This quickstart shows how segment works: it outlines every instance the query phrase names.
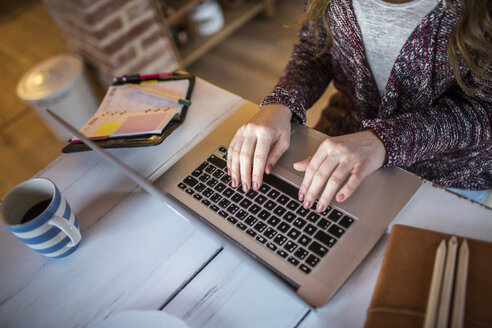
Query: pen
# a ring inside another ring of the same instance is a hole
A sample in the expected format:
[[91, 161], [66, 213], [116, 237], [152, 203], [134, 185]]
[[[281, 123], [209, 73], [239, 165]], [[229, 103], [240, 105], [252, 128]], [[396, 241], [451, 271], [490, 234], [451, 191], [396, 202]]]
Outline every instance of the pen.
[[187, 106], [191, 106], [191, 101], [186, 99], [184, 99], [171, 95], [168, 94], [164, 92], [146, 88], [139, 85], [129, 84], [125, 85], [131, 88], [137, 89], [142, 92], [148, 94], [165, 99], [166, 100], [170, 101]]
[[135, 83], [137, 84], [147, 80], [156, 80], [176, 75], [174, 73], [170, 72], [163, 72], [165, 73], [161, 73], [142, 75], [137, 74], [135, 75], [126, 75], [119, 77], [114, 78], [114, 83], [121, 83], [119, 84], [128, 83]]

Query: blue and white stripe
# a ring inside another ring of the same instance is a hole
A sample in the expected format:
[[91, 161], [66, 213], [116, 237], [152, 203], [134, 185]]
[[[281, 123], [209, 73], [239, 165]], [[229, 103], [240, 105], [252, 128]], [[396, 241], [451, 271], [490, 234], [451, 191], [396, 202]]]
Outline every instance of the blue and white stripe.
[[16, 236], [19, 239], [32, 249], [48, 257], [54, 258], [58, 258], [66, 256], [73, 252], [77, 247], [77, 245], [70, 247], [71, 241], [69, 237], [60, 229], [49, 222], [55, 215], [66, 219], [78, 229], [78, 223], [68, 203], [61, 195], [57, 187], [55, 189], [55, 194], [49, 206], [41, 215], [29, 222], [21, 225], [6, 225]]

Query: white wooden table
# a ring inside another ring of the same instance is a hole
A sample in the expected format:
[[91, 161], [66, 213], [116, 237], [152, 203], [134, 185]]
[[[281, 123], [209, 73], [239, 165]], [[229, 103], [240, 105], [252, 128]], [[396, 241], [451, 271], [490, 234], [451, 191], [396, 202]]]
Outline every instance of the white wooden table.
[[[77, 215], [83, 237], [80, 247], [66, 259], [50, 260], [34, 252], [20, 242], [4, 226], [0, 227], [0, 327], [83, 327], [97, 325], [107, 318], [129, 310], [160, 310], [180, 318], [193, 327], [361, 327], [364, 321], [387, 241], [385, 235], [335, 296], [323, 307], [313, 309], [294, 295], [290, 289], [247, 255], [234, 249], [220, 247], [212, 237], [215, 232], [200, 232], [159, 202], [138, 188], [118, 170], [92, 152], [62, 155], [37, 175], [53, 179]], [[184, 125], [158, 146], [128, 149], [110, 150], [153, 182], [187, 151], [229, 115], [247, 101], [198, 78], [193, 97], [193, 102]], [[425, 183], [394, 222], [492, 241], [492, 210], [435, 187], [430, 183]]]

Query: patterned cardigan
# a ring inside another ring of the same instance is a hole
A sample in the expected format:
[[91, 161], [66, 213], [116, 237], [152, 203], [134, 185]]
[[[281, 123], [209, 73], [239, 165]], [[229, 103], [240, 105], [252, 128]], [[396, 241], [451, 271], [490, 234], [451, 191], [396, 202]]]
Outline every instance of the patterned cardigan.
[[[399, 166], [424, 178], [446, 187], [476, 190], [492, 188], [492, 81], [473, 76], [464, 63], [459, 64], [464, 83], [472, 81], [481, 88], [476, 94], [468, 95], [458, 85], [447, 55], [448, 37], [460, 16], [442, 0], [438, 0], [438, 4], [421, 22], [411, 34], [398, 55], [382, 97], [379, 94], [366, 57], [360, 31], [353, 10], [351, 0], [332, 0], [328, 14], [333, 44], [320, 55], [316, 56], [317, 49], [322, 49], [326, 41], [326, 31], [320, 21], [317, 41], [314, 32], [305, 25], [301, 29], [291, 57], [272, 93], [263, 100], [261, 106], [271, 103], [280, 103], [290, 108], [296, 118], [304, 123], [306, 119], [306, 111], [321, 95], [332, 79], [339, 90], [348, 96], [359, 123], [359, 130], [373, 129], [383, 142], [387, 151], [388, 158], [385, 166]], [[490, 76], [492, 69], [489, 65], [487, 72]], [[461, 8], [460, 3], [456, 3], [457, 8]]]

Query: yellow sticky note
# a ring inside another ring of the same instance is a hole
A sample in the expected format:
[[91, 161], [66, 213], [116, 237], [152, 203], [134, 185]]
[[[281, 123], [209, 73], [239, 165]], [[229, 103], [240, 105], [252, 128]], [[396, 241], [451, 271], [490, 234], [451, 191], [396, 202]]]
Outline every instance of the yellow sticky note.
[[110, 135], [114, 133], [123, 122], [106, 122], [102, 124], [101, 125], [96, 131], [95, 131], [93, 135], [95, 136]]

